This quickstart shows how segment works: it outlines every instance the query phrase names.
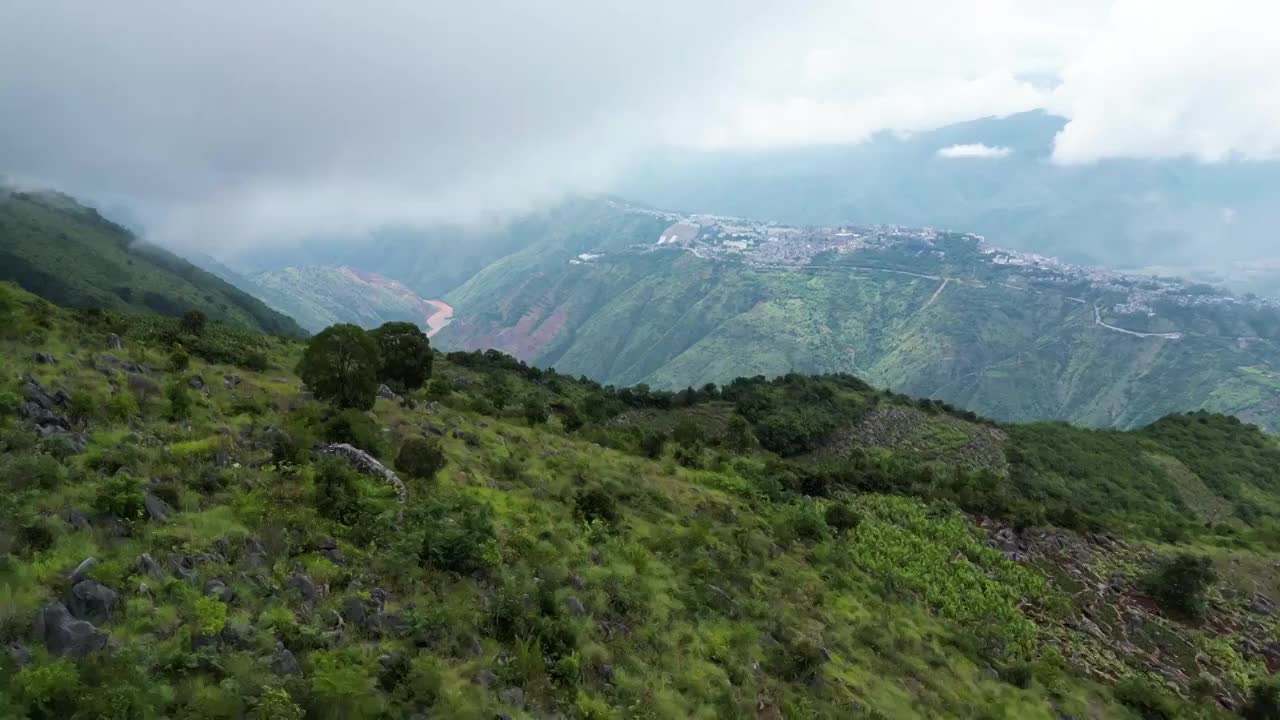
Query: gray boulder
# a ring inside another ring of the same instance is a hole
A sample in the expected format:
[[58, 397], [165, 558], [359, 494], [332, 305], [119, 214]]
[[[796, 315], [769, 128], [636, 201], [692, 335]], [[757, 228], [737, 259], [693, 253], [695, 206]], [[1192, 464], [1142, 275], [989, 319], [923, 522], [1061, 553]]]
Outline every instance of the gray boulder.
[[319, 598], [319, 592], [314, 583], [307, 575], [300, 573], [296, 573], [291, 575], [287, 582], [287, 586], [298, 593], [305, 601], [312, 602]]
[[123, 349], [123, 342], [120, 336], [114, 333], [110, 333], [107, 337], [107, 348], [114, 350], [118, 350]]
[[144, 507], [150, 519], [160, 522], [166, 522], [171, 516], [175, 512], [173, 507], [163, 500], [150, 492], [144, 493]]
[[39, 364], [48, 364], [50, 365], [57, 364], [58, 361], [56, 357], [50, 353], [46, 352], [37, 352], [33, 354], [33, 361]]
[[88, 578], [88, 574], [91, 570], [98, 562], [97, 558], [93, 557], [88, 557], [79, 564], [72, 572], [69, 576], [69, 581], [73, 586], [78, 583]]
[[394, 488], [400, 503], [404, 503], [407, 495], [407, 491], [404, 484], [394, 472], [384, 466], [375, 458], [364, 451], [345, 443], [338, 443], [324, 446], [320, 448], [320, 453], [341, 458], [349, 463], [358, 471], [366, 475], [380, 479], [389, 484]]
[[490, 688], [497, 684], [500, 679], [491, 670], [485, 669], [481, 669], [475, 676], [475, 682], [486, 688]]
[[12, 661], [19, 667], [24, 667], [30, 664], [32, 659], [29, 651], [25, 646], [18, 642], [12, 642], [7, 647], [7, 653]]
[[157, 580], [164, 578], [164, 572], [158, 563], [152, 557], [149, 553], [143, 553], [135, 560], [134, 569], [136, 573], [145, 575]]
[[205, 594], [216, 598], [224, 603], [230, 603], [234, 598], [234, 593], [223, 581], [216, 579], [211, 579], [205, 585], [204, 590]]
[[510, 687], [503, 690], [499, 693], [499, 698], [503, 703], [521, 710], [525, 704], [525, 693], [520, 687]]
[[199, 391], [204, 390], [205, 384], [204, 379], [199, 375], [194, 375], [188, 379], [188, 386], [194, 390]]
[[198, 585], [199, 579], [195, 566], [195, 561], [191, 557], [185, 556], [174, 556], [172, 560], [174, 567], [174, 575], [180, 579], [184, 580], [194, 585]]
[[109, 588], [91, 579], [85, 579], [73, 585], [70, 591], [66, 605], [71, 615], [77, 619], [96, 623], [100, 623], [110, 619], [118, 600], [117, 594]]
[[49, 653], [58, 657], [66, 657], [79, 658], [104, 649], [107, 642], [107, 635], [101, 632], [90, 622], [73, 618], [66, 606], [61, 603], [52, 603], [43, 607], [38, 615], [33, 630], [35, 637], [45, 645]]
[[377, 397], [393, 401], [398, 399], [400, 397], [385, 384], [381, 384], [377, 391]]
[[567, 596], [564, 600], [564, 604], [566, 608], [572, 615], [580, 617], [587, 614], [586, 608], [578, 598], [574, 596]]
[[281, 643], [277, 642], [275, 654], [272, 663], [272, 668], [277, 674], [284, 675], [301, 675], [301, 668], [293, 654]]
[[345, 599], [342, 605], [341, 612], [344, 621], [356, 626], [364, 626], [368, 619], [368, 612], [364, 603], [360, 598], [354, 597]]

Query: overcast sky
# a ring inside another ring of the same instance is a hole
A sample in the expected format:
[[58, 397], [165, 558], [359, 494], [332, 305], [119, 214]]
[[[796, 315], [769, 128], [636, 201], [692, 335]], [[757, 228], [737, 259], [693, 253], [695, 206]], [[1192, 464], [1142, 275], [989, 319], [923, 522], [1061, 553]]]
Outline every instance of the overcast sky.
[[650, 0], [615, 4], [596, 0], [515, 0], [334, 3], [146, 0], [101, 4], [56, 0], [0, 0], [0, 173], [27, 184], [50, 186], [137, 208], [156, 240], [214, 248], [326, 232], [360, 232], [383, 225], [469, 219], [534, 207], [570, 192], [599, 190], [631, 160], [657, 148], [718, 149], [860, 142], [879, 130], [918, 131], [962, 120], [1042, 108], [1070, 118], [1053, 151], [1058, 163], [1087, 163], [1110, 157], [1194, 157], [1208, 163], [1280, 158], [1280, 4], [1272, 0], [916, 0], [777, 3], [760, 0]]

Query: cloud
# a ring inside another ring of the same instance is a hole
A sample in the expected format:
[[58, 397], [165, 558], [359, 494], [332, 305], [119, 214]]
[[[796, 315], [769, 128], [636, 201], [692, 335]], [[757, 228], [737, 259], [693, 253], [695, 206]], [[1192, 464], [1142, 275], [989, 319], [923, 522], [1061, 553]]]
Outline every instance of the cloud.
[[74, 0], [0, 3], [0, 171], [26, 183], [52, 185], [100, 202], [135, 207], [153, 239], [207, 249], [448, 221], [484, 222], [604, 187], [629, 161], [663, 146], [694, 150], [856, 143], [880, 131], [912, 132], [979, 117], [1045, 107], [1071, 118], [1054, 151], [1058, 162], [1190, 154], [1206, 160], [1276, 156], [1280, 150], [1280, 51], [1267, 35], [1280, 9], [1268, 0], [1173, 3], [1144, 0], [904, 0], [891, 4], [859, 0], [821, 0], [786, 4], [755, 0], [650, 0], [644, 3], [601, 3], [590, 0], [497, 0], [483, 4], [382, 0], [344, 5], [236, 0], [208, 3], [136, 0], [93, 13]]
[[1054, 160], [1075, 165], [1115, 157], [1148, 158], [1191, 157], [1203, 161], [1280, 159], [1280, 44], [1275, 42], [1275, 28], [1280, 26], [1280, 5], [1271, 0], [1224, 0], [1170, 3], [1166, 0], [1125, 0], [1115, 3], [1103, 28], [1064, 65], [1061, 85], [1049, 96], [1048, 109], [1071, 119], [1055, 141]]
[[1011, 148], [1000, 146], [989, 146], [985, 144], [959, 144], [941, 148], [936, 152], [940, 157], [947, 158], [1003, 158], [1009, 156], [1012, 152]]

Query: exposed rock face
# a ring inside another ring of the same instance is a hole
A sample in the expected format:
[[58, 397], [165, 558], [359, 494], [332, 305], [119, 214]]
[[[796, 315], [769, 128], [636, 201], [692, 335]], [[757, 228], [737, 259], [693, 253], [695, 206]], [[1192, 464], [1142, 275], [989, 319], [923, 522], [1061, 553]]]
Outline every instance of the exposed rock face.
[[377, 390], [377, 396], [380, 398], [394, 401], [398, 399], [399, 397], [390, 387], [382, 383]]
[[98, 562], [97, 558], [93, 557], [88, 557], [77, 566], [69, 576], [69, 581], [73, 586], [78, 583], [88, 578], [88, 574], [91, 570]]
[[296, 591], [306, 601], [310, 602], [316, 600], [319, 596], [319, 592], [314, 583], [306, 574], [296, 573], [290, 577], [287, 583], [288, 587]]
[[74, 619], [66, 606], [61, 603], [52, 603], [45, 606], [38, 615], [33, 630], [35, 637], [46, 645], [47, 650], [54, 656], [80, 658], [105, 648], [107, 641], [107, 635], [101, 632], [90, 622]]
[[109, 588], [91, 579], [86, 579], [74, 584], [68, 596], [67, 607], [72, 616], [78, 619], [93, 622], [103, 622], [110, 619], [118, 600], [117, 594]]
[[216, 579], [211, 579], [206, 584], [204, 590], [205, 594], [216, 598], [224, 603], [230, 603], [234, 598], [234, 592], [224, 583], [220, 580]]
[[59, 363], [56, 357], [50, 353], [46, 352], [38, 352], [33, 354], [33, 361], [39, 364], [47, 364], [51, 365]]
[[301, 669], [295, 657], [283, 644], [278, 642], [272, 664], [273, 670], [277, 673], [283, 675], [301, 675]]
[[107, 336], [107, 348], [114, 350], [118, 350], [123, 349], [123, 342], [120, 336], [114, 333], [112, 333]]
[[355, 469], [364, 474], [381, 479], [395, 489], [399, 502], [404, 503], [407, 493], [405, 485], [396, 474], [366, 452], [345, 443], [338, 443], [323, 446], [319, 451], [323, 454], [332, 455], [343, 459], [350, 463]]

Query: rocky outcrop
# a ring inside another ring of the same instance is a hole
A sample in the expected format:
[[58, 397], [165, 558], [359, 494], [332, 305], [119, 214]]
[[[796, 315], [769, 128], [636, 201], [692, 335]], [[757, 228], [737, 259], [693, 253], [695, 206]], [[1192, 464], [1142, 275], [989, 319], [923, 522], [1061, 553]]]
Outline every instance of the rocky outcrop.
[[75, 584], [70, 590], [66, 605], [71, 615], [77, 619], [98, 623], [109, 621], [118, 602], [118, 595], [109, 588], [92, 579], [85, 579]]
[[45, 606], [38, 615], [33, 630], [33, 634], [37, 640], [44, 643], [49, 653], [58, 657], [80, 658], [104, 649], [107, 643], [107, 635], [99, 631], [91, 622], [75, 619], [63, 603], [52, 603]]
[[322, 446], [320, 453], [341, 458], [349, 463], [357, 470], [366, 475], [380, 479], [393, 487], [397, 495], [399, 502], [404, 503], [407, 496], [407, 491], [403, 482], [394, 472], [387, 468], [375, 458], [366, 452], [346, 443], [339, 443]]

